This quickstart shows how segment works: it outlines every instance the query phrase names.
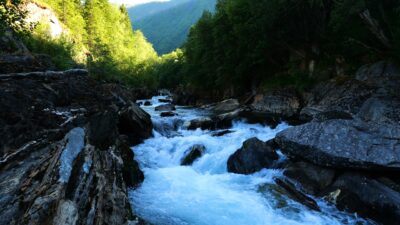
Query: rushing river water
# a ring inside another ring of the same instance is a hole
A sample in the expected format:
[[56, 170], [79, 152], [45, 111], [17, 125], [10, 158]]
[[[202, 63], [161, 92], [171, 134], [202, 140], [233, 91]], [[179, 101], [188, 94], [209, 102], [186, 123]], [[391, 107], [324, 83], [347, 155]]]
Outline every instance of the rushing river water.
[[[281, 194], [274, 183], [273, 178], [283, 176], [281, 170], [266, 169], [251, 175], [232, 174], [227, 172], [227, 161], [230, 155], [240, 148], [245, 140], [256, 137], [264, 141], [271, 139], [280, 131], [289, 127], [283, 123], [274, 129], [265, 126], [254, 124], [248, 124], [242, 121], [236, 122], [230, 130], [234, 131], [221, 137], [214, 137], [212, 131], [189, 131], [182, 127], [183, 122], [206, 115], [208, 111], [190, 108], [177, 107], [178, 116], [163, 118], [154, 110], [155, 106], [162, 104], [158, 100], [166, 97], [154, 97], [150, 100], [153, 106], [143, 106], [144, 110], [150, 114], [155, 127], [154, 136], [143, 143], [132, 148], [139, 163], [145, 175], [145, 180], [139, 188], [129, 193], [131, 203], [137, 215], [156, 225], [172, 224], [215, 225], [282, 225], [307, 224], [311, 225], [358, 224], [372, 224], [353, 215], [344, 213], [320, 199], [315, 199], [320, 207], [322, 212], [313, 211]], [[186, 150], [196, 144], [203, 144], [206, 148], [206, 153], [191, 166], [179, 166]]]

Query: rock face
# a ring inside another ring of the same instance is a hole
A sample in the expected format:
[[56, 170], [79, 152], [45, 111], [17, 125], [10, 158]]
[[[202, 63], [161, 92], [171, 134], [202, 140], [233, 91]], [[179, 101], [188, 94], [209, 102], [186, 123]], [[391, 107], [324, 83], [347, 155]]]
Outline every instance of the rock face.
[[126, 135], [131, 144], [137, 144], [142, 140], [147, 138], [151, 136], [153, 127], [151, 120], [150, 115], [144, 111], [134, 104], [133, 104], [128, 107], [123, 109], [119, 113], [118, 126], [120, 134]]
[[216, 104], [212, 109], [214, 111], [221, 113], [233, 111], [239, 108], [240, 106], [240, 104], [238, 100], [236, 99], [229, 99], [225, 100]]
[[304, 159], [318, 165], [336, 168], [345, 168], [375, 170], [400, 170], [400, 127], [395, 125], [387, 124], [384, 126], [374, 123], [368, 123], [358, 120], [329, 120], [324, 122], [312, 122], [299, 126], [290, 128], [278, 134], [275, 140], [281, 148], [282, 152], [293, 158], [299, 158]]
[[252, 138], [245, 141], [242, 147], [229, 157], [227, 164], [228, 172], [243, 174], [250, 174], [258, 171], [264, 168], [268, 168], [273, 165], [274, 161], [278, 159], [278, 155], [267, 143], [263, 142], [256, 138]]
[[195, 160], [199, 158], [204, 154], [205, 150], [205, 146], [203, 145], [195, 145], [193, 146], [185, 152], [185, 154], [181, 161], [181, 165], [186, 165], [184, 166], [191, 165], [192, 165]]
[[297, 116], [302, 105], [302, 101], [299, 94], [295, 91], [291, 90], [276, 90], [278, 91], [273, 91], [265, 94], [265, 95], [257, 97], [251, 106], [253, 110], [258, 113], [262, 113], [271, 116], [278, 116], [282, 118], [291, 118]]
[[[129, 135], [133, 134], [137, 138], [146, 138], [151, 134], [148, 130], [152, 129], [149, 116], [132, 102], [134, 99], [131, 91], [114, 84], [99, 83], [89, 78], [86, 73], [69, 71], [64, 73], [38, 73], [34, 75], [24, 76], [17, 74], [3, 76], [0, 80], [0, 149], [0, 212], [0, 224], [127, 224], [128, 220], [134, 220], [138, 218], [132, 213], [127, 196], [127, 186], [136, 187], [143, 179], [143, 175], [133, 157], [133, 153], [128, 146], [131, 141]], [[129, 131], [118, 125], [122, 122], [126, 123], [130, 121], [134, 124], [142, 124]], [[129, 114], [129, 119], [122, 119], [123, 114]]]
[[163, 105], [162, 105], [155, 107], [155, 110], [158, 111], [172, 111], [176, 110], [175, 105], [171, 104], [165, 104]]
[[306, 105], [301, 110], [300, 115], [302, 119], [309, 120], [313, 119], [319, 113], [332, 111], [348, 113], [349, 114], [356, 114], [360, 109], [362, 105], [368, 98], [372, 96], [375, 90], [374, 88], [368, 85], [363, 82], [355, 80], [348, 80], [343, 83], [339, 83], [336, 81], [332, 81], [324, 83], [317, 85], [307, 97], [305, 97]]

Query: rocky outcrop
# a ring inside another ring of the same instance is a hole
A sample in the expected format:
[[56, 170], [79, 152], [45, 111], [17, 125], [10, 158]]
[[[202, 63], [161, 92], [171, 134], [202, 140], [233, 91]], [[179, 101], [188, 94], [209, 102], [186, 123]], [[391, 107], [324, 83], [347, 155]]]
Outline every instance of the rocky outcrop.
[[400, 126], [388, 124], [384, 125], [373, 123], [368, 123], [358, 120], [329, 120], [324, 122], [313, 122], [290, 128], [278, 134], [275, 140], [279, 145], [282, 152], [293, 158], [299, 158], [304, 159], [318, 165], [336, 168], [345, 168], [373, 170], [400, 170]]
[[350, 79], [341, 83], [335, 80], [334, 80], [317, 85], [305, 98], [305, 106], [301, 109], [300, 114], [301, 119], [306, 120], [311, 120], [318, 114], [325, 112], [333, 111], [347, 113], [351, 115], [356, 114], [360, 109], [362, 105], [366, 100], [372, 96], [375, 90], [374, 88], [360, 81]]
[[258, 171], [264, 168], [269, 168], [273, 166], [274, 162], [278, 159], [278, 155], [273, 148], [270, 147], [267, 143], [263, 142], [256, 138], [252, 138], [245, 141], [242, 147], [229, 157], [227, 164], [228, 172], [243, 174], [250, 174]]
[[127, 135], [130, 144], [138, 144], [142, 140], [147, 138], [151, 136], [153, 127], [151, 120], [150, 115], [135, 105], [133, 104], [123, 109], [119, 112], [118, 119], [118, 126], [120, 134]]
[[[139, 139], [147, 138], [152, 125], [148, 115], [134, 104], [131, 91], [115, 84], [101, 83], [91, 79], [85, 73], [69, 71], [50, 76], [46, 75], [20, 76], [8, 75], [6, 79], [0, 79], [0, 162], [0, 224], [127, 224], [129, 220], [139, 220], [132, 211], [127, 196], [127, 187], [136, 187], [143, 179], [143, 175], [133, 157], [133, 153], [128, 146], [131, 141], [129, 135], [132, 134]], [[128, 132], [120, 127], [121, 115], [130, 110], [129, 119], [122, 122], [133, 121], [141, 124]]]
[[181, 165], [188, 166], [188, 165], [192, 165], [194, 161], [201, 157], [205, 152], [205, 146], [203, 145], [194, 145], [186, 151], [185, 152], [183, 157], [181, 161]]

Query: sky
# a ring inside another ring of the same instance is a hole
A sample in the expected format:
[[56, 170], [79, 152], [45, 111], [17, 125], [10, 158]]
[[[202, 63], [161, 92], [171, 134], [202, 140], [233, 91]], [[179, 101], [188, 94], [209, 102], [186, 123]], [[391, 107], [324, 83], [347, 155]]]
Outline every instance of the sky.
[[110, 0], [111, 3], [120, 4], [124, 4], [128, 6], [131, 6], [145, 3], [159, 1], [170, 1], [168, 0]]

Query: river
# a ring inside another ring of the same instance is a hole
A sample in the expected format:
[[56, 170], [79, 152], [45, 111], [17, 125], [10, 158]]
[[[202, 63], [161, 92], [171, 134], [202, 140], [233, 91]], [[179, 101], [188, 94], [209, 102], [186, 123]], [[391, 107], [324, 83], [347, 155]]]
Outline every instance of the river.
[[[156, 225], [182, 225], [186, 224], [201, 225], [294, 225], [307, 224], [311, 225], [362, 224], [373, 224], [354, 215], [339, 211], [332, 205], [320, 199], [315, 198], [322, 212], [314, 211], [282, 194], [272, 178], [283, 176], [283, 170], [265, 169], [251, 175], [227, 173], [227, 161], [230, 155], [240, 148], [245, 140], [256, 137], [263, 141], [271, 139], [279, 132], [289, 127], [285, 122], [273, 129], [259, 124], [249, 124], [243, 121], [237, 121], [230, 130], [234, 132], [218, 137], [212, 135], [217, 131], [200, 130], [190, 131], [184, 128], [184, 122], [211, 113], [206, 110], [177, 106], [177, 116], [163, 118], [153, 109], [160, 104], [159, 99], [166, 97], [158, 96], [151, 99], [152, 105], [141, 107], [151, 115], [154, 126], [153, 137], [132, 148], [145, 176], [143, 184], [138, 188], [129, 192], [130, 201], [137, 215]], [[187, 150], [195, 144], [201, 144], [206, 147], [205, 154], [190, 166], [180, 166], [181, 160]], [[282, 154], [280, 160], [285, 160]]]

